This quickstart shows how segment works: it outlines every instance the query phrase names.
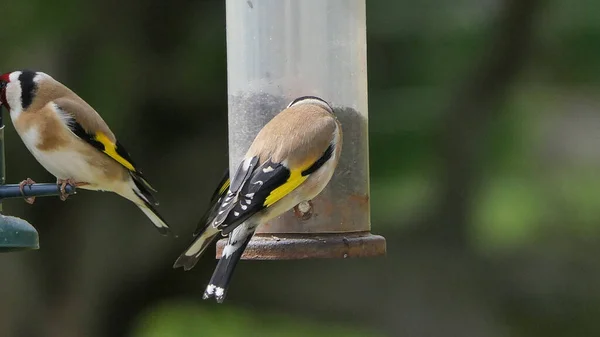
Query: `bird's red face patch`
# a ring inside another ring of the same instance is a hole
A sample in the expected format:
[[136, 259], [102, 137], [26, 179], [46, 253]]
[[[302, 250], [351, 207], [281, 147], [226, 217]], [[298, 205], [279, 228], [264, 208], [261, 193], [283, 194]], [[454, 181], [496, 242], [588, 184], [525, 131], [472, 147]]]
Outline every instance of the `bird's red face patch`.
[[4, 105], [7, 109], [11, 109], [7, 102], [6, 97], [6, 87], [7, 85], [10, 81], [10, 73], [7, 73], [0, 76], [0, 109], [2, 105], [3, 107]]

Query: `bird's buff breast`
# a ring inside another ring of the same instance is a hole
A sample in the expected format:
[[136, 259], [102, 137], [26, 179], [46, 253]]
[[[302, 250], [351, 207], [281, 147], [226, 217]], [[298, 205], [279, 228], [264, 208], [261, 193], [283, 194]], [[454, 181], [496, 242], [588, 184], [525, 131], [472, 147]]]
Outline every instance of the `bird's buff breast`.
[[85, 152], [97, 151], [86, 144], [75, 138], [71, 141], [57, 142], [51, 147], [45, 146], [44, 142], [45, 138], [37, 126], [31, 126], [23, 130], [16, 129], [28, 149], [39, 163], [48, 171], [58, 179], [72, 179], [78, 182], [86, 182], [90, 184], [89, 189], [101, 189], [110, 190], [110, 188], [100, 188], [101, 183], [108, 180], [107, 173], [101, 166], [97, 166], [93, 164], [93, 158]]

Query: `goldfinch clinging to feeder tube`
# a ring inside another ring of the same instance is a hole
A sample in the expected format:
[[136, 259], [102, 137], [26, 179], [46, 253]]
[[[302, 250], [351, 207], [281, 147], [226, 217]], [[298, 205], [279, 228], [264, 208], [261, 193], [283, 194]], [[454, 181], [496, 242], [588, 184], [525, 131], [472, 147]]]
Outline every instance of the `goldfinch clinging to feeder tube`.
[[221, 233], [229, 237], [221, 258], [205, 291], [203, 298], [206, 299], [214, 296], [220, 304], [224, 299], [235, 267], [257, 227], [291, 209], [300, 203], [315, 198], [330, 181], [339, 159], [342, 145], [342, 127], [333, 114], [333, 110], [329, 104], [320, 98], [311, 96], [296, 98], [287, 108], [274, 117], [257, 135], [232, 179], [230, 184], [226, 173], [213, 197], [213, 205], [205, 216], [194, 241], [175, 263], [174, 267], [183, 266], [185, 270], [191, 269], [207, 246]]
[[[170, 230], [163, 218], [158, 214], [154, 206], [158, 204], [150, 192], [155, 191], [142, 174], [105, 122], [95, 110], [71, 90], [45, 73], [28, 71], [15, 71], [0, 76], [0, 103], [9, 110], [11, 118], [17, 132], [28, 149], [42, 166], [57, 178], [57, 182], [61, 187], [61, 199], [65, 200], [68, 195], [64, 191], [66, 184], [71, 184], [79, 188], [91, 190], [112, 191], [133, 202], [149, 217], [161, 234], [166, 235]], [[20, 185], [33, 183], [29, 178]]]

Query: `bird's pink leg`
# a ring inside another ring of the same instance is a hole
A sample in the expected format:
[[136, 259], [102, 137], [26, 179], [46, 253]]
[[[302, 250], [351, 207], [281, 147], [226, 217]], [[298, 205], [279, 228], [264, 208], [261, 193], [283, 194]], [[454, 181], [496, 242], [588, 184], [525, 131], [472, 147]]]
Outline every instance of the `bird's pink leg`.
[[[34, 182], [31, 178], [27, 178], [19, 183], [19, 189], [22, 195], [24, 196], [24, 188], [26, 185], [29, 186], [35, 184], [35, 180]], [[33, 196], [29, 197], [24, 197], [25, 202], [26, 202], [29, 204], [33, 204], [35, 201], [35, 197]]]
[[67, 194], [65, 189], [67, 184], [77, 187], [82, 186], [89, 185], [89, 183], [83, 182], [76, 182], [73, 180], [69, 178], [69, 179], [64, 180], [62, 179], [58, 179], [56, 184], [60, 185], [60, 193], [61, 191], [60, 198], [63, 202], [64, 201], [68, 198], [69, 194]]

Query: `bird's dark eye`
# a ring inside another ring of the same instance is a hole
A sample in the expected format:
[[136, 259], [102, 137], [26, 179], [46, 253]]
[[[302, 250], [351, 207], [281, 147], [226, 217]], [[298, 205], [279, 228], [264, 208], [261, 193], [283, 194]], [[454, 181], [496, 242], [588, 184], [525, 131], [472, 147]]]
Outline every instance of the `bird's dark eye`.
[[4, 89], [6, 87], [7, 83], [3, 81], [0, 81], [0, 89]]

